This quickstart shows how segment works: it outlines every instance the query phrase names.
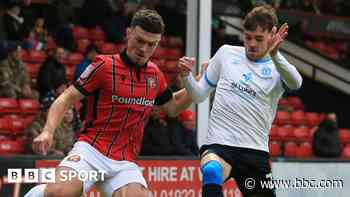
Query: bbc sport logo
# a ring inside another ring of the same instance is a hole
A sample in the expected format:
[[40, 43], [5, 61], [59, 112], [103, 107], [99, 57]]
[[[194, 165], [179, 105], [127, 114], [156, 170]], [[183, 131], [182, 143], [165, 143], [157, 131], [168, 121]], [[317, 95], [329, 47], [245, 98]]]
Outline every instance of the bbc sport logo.
[[[54, 183], [56, 179], [56, 169], [52, 168], [42, 168], [38, 169], [34, 168], [24, 169], [17, 168], [15, 169], [8, 169], [7, 174], [8, 183]], [[97, 171], [92, 170], [90, 171], [84, 171], [82, 170], [78, 172], [71, 170], [61, 170], [59, 173], [61, 180], [59, 181], [69, 181], [77, 177], [81, 181], [104, 181], [105, 177], [106, 171], [101, 170]]]

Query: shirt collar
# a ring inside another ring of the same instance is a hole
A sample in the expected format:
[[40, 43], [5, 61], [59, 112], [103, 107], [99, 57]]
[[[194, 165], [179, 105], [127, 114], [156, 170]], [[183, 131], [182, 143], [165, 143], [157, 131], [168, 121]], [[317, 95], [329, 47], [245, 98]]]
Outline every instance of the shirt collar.
[[148, 60], [144, 65], [140, 66], [139, 65], [139, 64], [134, 63], [129, 57], [127, 54], [126, 50], [127, 49], [123, 50], [120, 54], [121, 59], [124, 63], [126, 66], [131, 67], [135, 66], [137, 68], [142, 67], [146, 68], [144, 67], [147, 67], [148, 63]]

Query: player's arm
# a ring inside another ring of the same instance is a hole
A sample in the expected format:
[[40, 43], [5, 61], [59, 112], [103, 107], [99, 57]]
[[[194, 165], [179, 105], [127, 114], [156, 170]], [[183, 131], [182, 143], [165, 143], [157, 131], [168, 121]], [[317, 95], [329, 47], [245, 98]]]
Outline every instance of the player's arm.
[[61, 122], [63, 118], [66, 111], [71, 108], [72, 105], [83, 98], [85, 96], [72, 85], [64, 91], [54, 102], [50, 108], [48, 114], [46, 123], [43, 130], [49, 132], [54, 133], [55, 130]]
[[276, 66], [277, 71], [280, 73], [281, 77], [282, 80], [287, 87], [292, 90], [295, 90], [300, 88], [302, 84], [302, 78], [298, 71], [297, 70], [294, 65], [290, 64], [279, 52], [274, 56], [273, 55], [272, 60]]
[[[172, 93], [171, 98], [166, 102], [163, 103], [165, 104], [160, 105], [161, 110], [171, 117], [175, 117], [179, 115], [179, 113], [180, 113], [188, 108], [192, 103], [192, 99], [190, 95], [188, 94], [186, 89], [184, 88], [174, 93]], [[199, 81], [203, 74], [206, 70], [208, 66], [208, 63], [206, 62], [201, 65], [201, 72], [197, 75], [195, 80]]]
[[281, 45], [285, 39], [288, 34], [288, 30], [289, 28], [287, 23], [284, 23], [278, 30], [277, 27], [273, 27], [270, 38], [269, 39], [269, 48], [268, 50], [271, 56], [272, 60], [276, 66], [277, 71], [281, 74], [281, 78], [284, 83], [288, 88], [293, 90], [298, 89], [301, 87], [302, 82], [302, 78], [301, 76], [295, 67], [286, 60], [278, 51]]
[[226, 47], [225, 45], [221, 47], [210, 61], [207, 69], [202, 76], [199, 81], [196, 81], [191, 72], [194, 65], [194, 60], [186, 57], [180, 59], [178, 66], [184, 82], [184, 85], [188, 93], [191, 97], [194, 103], [199, 103], [205, 100], [209, 95], [215, 88], [220, 76], [221, 68], [222, 55], [224, 52]]

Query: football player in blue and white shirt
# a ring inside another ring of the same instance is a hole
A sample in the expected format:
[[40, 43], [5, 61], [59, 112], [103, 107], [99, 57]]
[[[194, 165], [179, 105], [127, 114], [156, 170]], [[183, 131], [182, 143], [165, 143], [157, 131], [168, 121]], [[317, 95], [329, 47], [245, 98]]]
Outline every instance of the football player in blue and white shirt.
[[[244, 196], [276, 196], [273, 188], [262, 188], [260, 182], [271, 180], [271, 169], [269, 163], [269, 152], [268, 148], [269, 132], [276, 113], [278, 102], [284, 91], [288, 89], [295, 90], [301, 87], [302, 79], [296, 68], [287, 61], [277, 50], [288, 34], [288, 25], [284, 24], [277, 30], [278, 19], [272, 7], [266, 5], [255, 8], [247, 14], [243, 22], [244, 32], [244, 47], [226, 45], [222, 46], [210, 60], [207, 70], [201, 80], [197, 82], [190, 73], [194, 62], [193, 58], [184, 57], [180, 59], [178, 66], [184, 81], [185, 87], [195, 103], [201, 102], [215, 89], [215, 97], [210, 117], [207, 137], [205, 143], [201, 148], [201, 168], [203, 175], [203, 197], [223, 196], [221, 184], [227, 179], [234, 178], [239, 188]], [[252, 186], [252, 179], [256, 184]]]

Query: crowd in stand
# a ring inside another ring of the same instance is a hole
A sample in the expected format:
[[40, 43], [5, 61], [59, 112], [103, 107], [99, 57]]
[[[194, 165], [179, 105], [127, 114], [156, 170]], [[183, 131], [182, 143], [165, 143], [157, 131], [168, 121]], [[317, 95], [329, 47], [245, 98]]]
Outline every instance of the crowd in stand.
[[[153, 60], [161, 66], [169, 61], [173, 64], [169, 67], [164, 66], [166, 77], [170, 86], [174, 89], [180, 89], [173, 65], [183, 52], [183, 35], [178, 33], [178, 26], [174, 27], [174, 19], [168, 16], [175, 11], [170, 11], [160, 5], [159, 1], [149, 0], [141, 2], [120, 0], [112, 1], [105, 1], [86, 0], [80, 9], [73, 8], [68, 0], [58, 0], [44, 5], [30, 4], [30, 1], [22, 2], [10, 0], [0, 2], [0, 38], [1, 42], [0, 49], [0, 98], [14, 99], [16, 103], [23, 99], [30, 99], [39, 103], [40, 109], [29, 117], [19, 113], [15, 114], [2, 114], [2, 118], [23, 120], [28, 118], [20, 136], [3, 131], [1, 136], [11, 135], [11, 137], [0, 137], [3, 142], [10, 144], [25, 136], [26, 140], [25, 148], [21, 149], [16, 153], [24, 153], [34, 154], [31, 147], [32, 140], [39, 135], [44, 125], [49, 107], [53, 102], [68, 86], [73, 80], [77, 79], [84, 70], [93, 60], [97, 54], [111, 54], [119, 52], [123, 48], [126, 29], [132, 15], [137, 9], [146, 8], [156, 9], [163, 14], [168, 30], [160, 46], [163, 50], [157, 51]], [[195, 140], [195, 121], [193, 111], [187, 110], [177, 118], [170, 118], [155, 112], [149, 121], [145, 130], [144, 148], [141, 152], [145, 155], [196, 155], [198, 150]], [[85, 115], [85, 103], [83, 99], [76, 107], [68, 111], [60, 126], [55, 133], [54, 144], [48, 155], [64, 156], [71, 147], [80, 128]], [[163, 58], [165, 51], [170, 51], [170, 57]], [[7, 153], [12, 153], [10, 149]]]

